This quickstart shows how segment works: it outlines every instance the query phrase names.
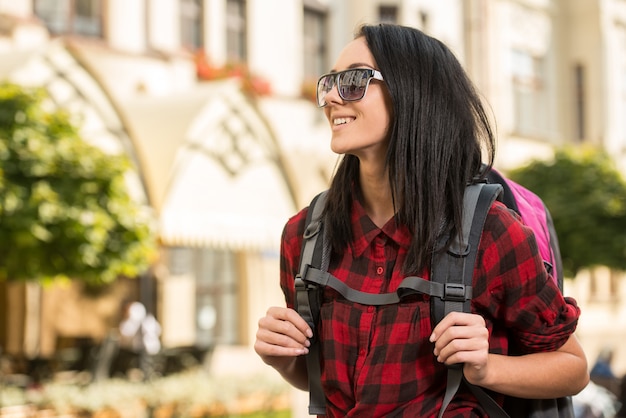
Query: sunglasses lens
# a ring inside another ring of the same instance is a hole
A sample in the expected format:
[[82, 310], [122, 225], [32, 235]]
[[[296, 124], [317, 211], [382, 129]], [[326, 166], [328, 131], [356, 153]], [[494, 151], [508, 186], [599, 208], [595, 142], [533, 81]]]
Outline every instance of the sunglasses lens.
[[329, 74], [320, 78], [317, 85], [317, 98], [318, 106], [322, 107], [326, 104], [325, 99], [326, 94], [331, 91], [334, 85], [334, 81], [336, 76], [335, 74]]
[[368, 82], [370, 78], [370, 72], [363, 69], [356, 69], [343, 72], [339, 76], [338, 87], [340, 95], [344, 100], [354, 101], [362, 99], [365, 94]]
[[373, 69], [356, 69], [348, 70], [337, 73], [333, 73], [322, 76], [318, 81], [317, 88], [317, 98], [318, 106], [322, 107], [326, 105], [325, 96], [332, 90], [336, 81], [339, 94], [342, 99], [348, 101], [356, 101], [364, 98], [369, 82], [374, 75]]

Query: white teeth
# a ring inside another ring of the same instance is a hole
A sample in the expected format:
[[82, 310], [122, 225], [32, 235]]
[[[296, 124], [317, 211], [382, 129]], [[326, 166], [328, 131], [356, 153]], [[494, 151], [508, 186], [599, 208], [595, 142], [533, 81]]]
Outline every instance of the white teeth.
[[335, 125], [339, 125], [348, 123], [353, 119], [351, 118], [337, 118], [333, 120], [333, 124]]

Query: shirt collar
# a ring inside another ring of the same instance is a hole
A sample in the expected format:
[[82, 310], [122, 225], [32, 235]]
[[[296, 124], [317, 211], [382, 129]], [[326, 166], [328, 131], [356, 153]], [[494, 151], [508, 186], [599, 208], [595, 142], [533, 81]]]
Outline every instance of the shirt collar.
[[408, 249], [411, 241], [412, 236], [405, 225], [398, 225], [395, 216], [390, 219], [381, 229], [377, 227], [366, 213], [364, 207], [358, 199], [353, 200], [351, 219], [353, 237], [352, 246], [352, 250], [354, 257], [358, 257], [362, 255], [366, 248], [369, 247], [374, 239], [381, 235], [387, 240], [391, 240], [404, 249]]

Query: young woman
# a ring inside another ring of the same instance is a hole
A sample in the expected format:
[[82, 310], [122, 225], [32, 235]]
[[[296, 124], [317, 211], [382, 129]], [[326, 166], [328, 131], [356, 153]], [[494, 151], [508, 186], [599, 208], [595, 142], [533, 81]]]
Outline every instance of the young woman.
[[[488, 168], [494, 159], [494, 138], [480, 100], [460, 64], [445, 45], [415, 29], [396, 25], [365, 25], [341, 53], [332, 71], [318, 81], [318, 105], [323, 109], [332, 129], [331, 150], [344, 156], [333, 179], [324, 212], [325, 227], [333, 250], [328, 271], [352, 288], [369, 293], [393, 292], [405, 276], [416, 275], [427, 279], [434, 245], [443, 225], [454, 232], [460, 230], [464, 187], [483, 170], [481, 152], [486, 154]], [[325, 291], [319, 324], [322, 359], [322, 383], [326, 397], [326, 415], [335, 417], [438, 416], [446, 386], [446, 364], [463, 363], [463, 374], [469, 382], [503, 394], [527, 398], [551, 398], [575, 394], [588, 383], [587, 360], [574, 334], [580, 312], [574, 300], [563, 298], [544, 267], [531, 231], [497, 201], [490, 209], [481, 240], [474, 276], [472, 314], [453, 312], [432, 328], [429, 298], [416, 298], [410, 302], [373, 307], [347, 301], [330, 290]], [[281, 285], [288, 307], [271, 307], [259, 322], [255, 351], [295, 387], [308, 390], [305, 359], [313, 332], [294, 309], [294, 278], [298, 271], [306, 208], [286, 222], [281, 247]], [[446, 417], [487, 417], [477, 400], [463, 385], [445, 412]], [[507, 356], [510, 340], [519, 346], [523, 356]]]

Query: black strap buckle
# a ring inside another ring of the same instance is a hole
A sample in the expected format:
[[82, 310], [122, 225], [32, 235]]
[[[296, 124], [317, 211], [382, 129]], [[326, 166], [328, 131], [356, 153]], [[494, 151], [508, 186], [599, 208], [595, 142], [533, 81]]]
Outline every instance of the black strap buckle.
[[464, 284], [456, 283], [445, 283], [444, 288], [444, 292], [442, 300], [446, 301], [459, 302], [464, 302], [471, 299], [472, 295], [472, 290], [471, 286], [465, 286]]

